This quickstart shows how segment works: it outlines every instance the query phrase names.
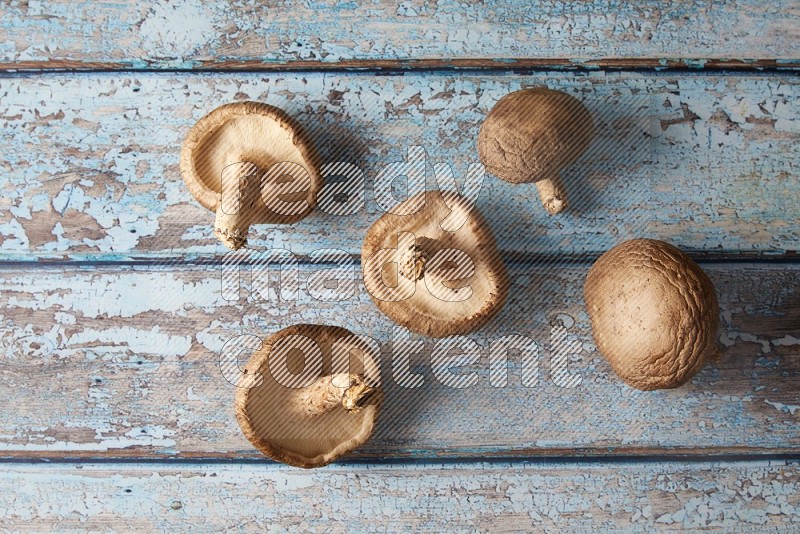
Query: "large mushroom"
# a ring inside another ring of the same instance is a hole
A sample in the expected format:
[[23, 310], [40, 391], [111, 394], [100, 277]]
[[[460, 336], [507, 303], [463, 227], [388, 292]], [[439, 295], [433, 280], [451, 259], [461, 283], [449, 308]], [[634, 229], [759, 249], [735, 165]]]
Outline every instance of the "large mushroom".
[[489, 172], [506, 181], [514, 184], [535, 182], [543, 205], [550, 214], [557, 214], [567, 207], [567, 197], [559, 175], [560, 171], [577, 160], [590, 144], [594, 131], [593, 121], [589, 112], [580, 101], [565, 93], [545, 88], [531, 88], [510, 93], [501, 98], [486, 117], [480, 129], [477, 146], [480, 160]]
[[[282, 330], [269, 337], [247, 363], [244, 374], [249, 387], [238, 387], [235, 397], [236, 416], [244, 434], [255, 447], [272, 459], [297, 467], [310, 468], [323, 466], [350, 452], [365, 443], [372, 434], [382, 400], [382, 391], [379, 387], [379, 354], [369, 344], [346, 329], [327, 325], [298, 324]], [[254, 374], [260, 378], [253, 381]]]
[[195, 124], [184, 139], [180, 165], [182, 176], [189, 190], [202, 206], [217, 213], [213, 233], [230, 249], [237, 249], [246, 245], [250, 224], [269, 223], [293, 223], [307, 216], [315, 206], [317, 193], [322, 183], [314, 149], [297, 124], [282, 110], [266, 104], [255, 102], [236, 102], [218, 107]]
[[415, 332], [434, 337], [442, 337], [467, 333], [478, 329], [501, 309], [507, 296], [509, 283], [506, 271], [490, 229], [476, 207], [454, 192], [426, 191], [410, 198], [379, 218], [368, 230], [362, 249], [362, 267], [365, 286], [379, 309], [397, 323]]
[[701, 268], [679, 249], [665, 242], [651, 239], [634, 239], [618, 245], [601, 256], [589, 271], [584, 288], [584, 295], [597, 347], [616, 373], [630, 386], [642, 390], [675, 388], [689, 381], [709, 360], [719, 356], [716, 340], [719, 326], [719, 309], [713, 285]]

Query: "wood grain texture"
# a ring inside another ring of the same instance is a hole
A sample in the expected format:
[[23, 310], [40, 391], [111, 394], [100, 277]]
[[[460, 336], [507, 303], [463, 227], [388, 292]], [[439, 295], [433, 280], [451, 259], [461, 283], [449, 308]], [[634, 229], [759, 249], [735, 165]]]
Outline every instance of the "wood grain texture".
[[[0, 456], [30, 458], [169, 458], [173, 457], [260, 458], [243, 437], [233, 415], [234, 386], [225, 379], [218, 364], [223, 344], [241, 333], [262, 337], [299, 321], [339, 325], [377, 340], [384, 351], [381, 374], [388, 393], [375, 437], [355, 455], [359, 458], [494, 457], [573, 455], [727, 454], [797, 452], [800, 441], [800, 266], [796, 264], [705, 264], [719, 295], [722, 321], [719, 338], [724, 358], [706, 367], [690, 384], [675, 390], [644, 393], [623, 386], [594, 347], [582, 298], [582, 284], [589, 265], [540, 264], [511, 266], [512, 292], [505, 309], [481, 331], [467, 337], [479, 346], [481, 359], [461, 372], [476, 372], [477, 384], [457, 390], [431, 371], [432, 339], [411, 359], [412, 371], [421, 374], [425, 384], [415, 389], [403, 386], [391, 354], [392, 323], [379, 313], [360, 285], [353, 296], [340, 302], [322, 302], [311, 297], [307, 282], [312, 269], [302, 268], [297, 301], [256, 300], [245, 287], [238, 302], [222, 300], [221, 272], [215, 267], [109, 267], [25, 270], [5, 269], [0, 277], [0, 319], [3, 329], [0, 374], [0, 404], [14, 408], [0, 422]], [[523, 359], [512, 353], [506, 388], [489, 382], [488, 343], [507, 333], [529, 336], [540, 348], [539, 382], [533, 385], [521, 382]], [[580, 376], [577, 388], [557, 384], [553, 352], [569, 354], [565, 371]], [[567, 331], [555, 330], [560, 321]]]
[[195, 524], [212, 531], [251, 530], [326, 532], [488, 532], [568, 532], [635, 531], [796, 532], [800, 519], [800, 470], [796, 463], [705, 463], [681, 465], [659, 463], [595, 464], [557, 462], [547, 465], [515, 463], [403, 466], [334, 466], [311, 472], [268, 465], [59, 465], [25, 464], [4, 466], [0, 481], [0, 523], [14, 531], [70, 530], [175, 531]]
[[701, 68], [710, 60], [749, 60], [757, 67], [763, 59], [797, 66], [800, 55], [800, 8], [792, 0], [782, 0], [765, 4], [756, 0], [699, 1], [690, 3], [649, 0], [634, 4], [613, 0], [567, 3], [544, 0], [492, 2], [464, 1], [433, 2], [414, 0], [399, 2], [274, 2], [181, 0], [177, 1], [117, 2], [5, 0], [0, 6], [0, 69], [120, 68], [124, 69], [273, 68], [298, 62], [308, 68], [322, 65], [363, 66], [388, 61], [402, 67], [405, 60], [434, 60], [445, 66], [449, 60], [489, 60], [515, 65], [514, 59], [554, 59], [563, 66], [577, 68], [618, 63], [624, 67], [628, 58], [650, 58], [656, 66], [680, 65]]
[[[181, 138], [199, 117], [226, 101], [255, 99], [281, 106], [314, 132], [325, 161], [351, 161], [367, 172], [366, 207], [354, 215], [336, 218], [319, 213], [293, 228], [260, 227], [252, 240], [256, 248], [283, 247], [304, 258], [322, 246], [357, 252], [365, 229], [381, 213], [372, 198], [371, 181], [383, 166], [403, 158], [409, 145], [425, 146], [429, 162], [451, 163], [459, 178], [475, 158], [474, 142], [481, 119], [499, 96], [524, 86], [546, 84], [584, 99], [599, 122], [600, 141], [568, 174], [577, 211], [556, 220], [539, 211], [532, 188], [513, 188], [489, 177], [479, 201], [508, 257], [589, 258], [627, 237], [662, 237], [701, 257], [792, 256], [800, 241], [800, 196], [796, 150], [800, 135], [799, 81], [787, 75], [708, 76], [609, 73], [608, 69], [775, 71], [800, 68], [800, 5], [788, 0], [767, 4], [754, 0], [678, 2], [407, 2], [394, 3], [206, 1], [117, 2], [0, 0], [0, 254], [0, 405], [0, 458], [11, 458], [0, 471], [0, 530], [169, 530], [200, 524], [209, 529], [275, 528], [333, 532], [379, 529], [438, 531], [766, 530], [797, 531], [800, 470], [794, 462], [505, 462], [514, 457], [727, 455], [797, 454], [800, 443], [800, 266], [793, 264], [704, 264], [720, 292], [724, 357], [680, 390], [643, 394], [622, 386], [593, 347], [581, 295], [586, 262], [515, 264], [511, 300], [502, 315], [472, 339], [481, 347], [477, 386], [459, 391], [441, 384], [430, 370], [431, 340], [412, 362], [426, 382], [419, 390], [398, 387], [391, 363], [391, 323], [377, 312], [360, 285], [345, 302], [319, 302], [308, 296], [309, 265], [302, 267], [299, 300], [256, 302], [246, 287], [239, 302], [223, 301], [211, 215], [188, 196], [177, 171]], [[217, 356], [226, 340], [243, 333], [265, 335], [299, 320], [344, 325], [381, 342], [388, 401], [378, 433], [351, 463], [309, 473], [267, 463], [244, 441], [232, 413], [233, 386], [222, 376]], [[519, 360], [512, 355], [508, 388], [491, 387], [486, 363], [489, 341], [509, 332], [530, 336], [542, 349], [539, 384], [523, 387]], [[553, 348], [571, 353], [568, 370], [582, 379], [575, 389], [554, 384]], [[182, 75], [173, 71], [293, 71], [286, 74]], [[74, 75], [14, 76], [14, 71], [107, 70]], [[457, 459], [451, 464], [379, 464], [383, 459]], [[167, 465], [174, 458], [207, 458], [221, 463]], [[518, 75], [526, 69], [606, 72]], [[22, 463], [36, 458], [103, 463]], [[566, 337], [550, 339], [556, 324], [568, 324]], [[503, 460], [476, 464], [465, 458]]]
[[487, 175], [478, 202], [503, 250], [512, 253], [580, 256], [598, 254], [622, 238], [662, 237], [689, 252], [723, 254], [796, 252], [800, 238], [800, 186], [796, 148], [800, 138], [800, 80], [787, 76], [717, 76], [620, 74], [464, 75], [441, 73], [382, 76], [352, 74], [292, 73], [280, 75], [203, 75], [103, 74], [0, 78], [0, 116], [4, 146], [0, 182], [0, 255], [5, 261], [47, 259], [115, 260], [208, 257], [224, 252], [211, 233], [213, 215], [191, 198], [179, 175], [178, 162], [182, 138], [196, 121], [218, 105], [236, 100], [253, 99], [280, 106], [304, 124], [314, 138], [324, 162], [346, 161], [364, 170], [366, 205], [353, 215], [327, 215], [320, 211], [292, 227], [256, 226], [251, 238], [254, 247], [285, 247], [302, 257], [323, 246], [357, 252], [367, 228], [381, 213], [371, 187], [378, 173], [392, 162], [405, 160], [410, 146], [422, 146], [426, 152], [428, 187], [436, 187], [432, 164], [450, 164], [457, 179], [462, 181], [469, 164], [477, 161], [475, 142], [483, 117], [502, 95], [522, 87], [544, 85], [567, 91], [583, 100], [592, 112], [599, 133], [584, 157], [562, 173], [570, 191], [573, 211], [550, 218], [539, 205], [533, 185], [513, 186]]

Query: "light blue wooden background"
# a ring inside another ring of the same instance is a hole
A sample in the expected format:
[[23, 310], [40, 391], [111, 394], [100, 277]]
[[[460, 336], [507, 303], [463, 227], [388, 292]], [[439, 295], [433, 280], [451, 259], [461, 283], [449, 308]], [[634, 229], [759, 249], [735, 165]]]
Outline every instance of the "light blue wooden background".
[[[798, 531], [800, 524], [800, 182], [797, 178], [800, 131], [800, 4], [794, 1], [622, 2], [261, 2], [235, 1], [89, 2], [0, 1], [0, 166], [0, 406], [0, 527], [11, 530], [169, 530], [196, 524], [208, 529], [349, 530], [573, 531], [679, 529]], [[357, 257], [364, 232], [381, 213], [372, 198], [371, 178], [415, 144], [425, 147], [428, 163], [449, 162], [459, 177], [476, 157], [474, 145], [481, 119], [502, 94], [534, 84], [559, 88], [584, 100], [598, 124], [598, 138], [585, 156], [565, 173], [575, 209], [557, 218], [546, 217], [531, 186], [513, 187], [489, 176], [477, 203], [492, 226], [512, 275], [512, 294], [504, 311], [473, 338], [484, 350], [492, 338], [513, 332], [530, 335], [544, 347], [540, 385], [524, 389], [512, 368], [509, 388], [491, 388], [483, 357], [477, 387], [460, 392], [437, 385], [422, 357], [416, 363], [427, 382], [419, 391], [388, 385], [386, 406], [376, 436], [345, 462], [309, 473], [265, 461], [243, 438], [232, 414], [233, 389], [217, 368], [223, 342], [243, 332], [266, 335], [300, 320], [342, 325], [390, 345], [392, 325], [372, 304], [361, 285], [345, 303], [322, 303], [307, 296], [314, 249], [333, 246]], [[286, 247], [303, 260], [299, 297], [290, 301], [224, 300], [220, 294], [219, 248], [209, 229], [214, 216], [191, 199], [179, 177], [178, 160], [182, 138], [194, 122], [221, 103], [250, 98], [286, 109], [310, 130], [325, 161], [352, 161], [367, 173], [366, 206], [354, 216], [338, 217], [317, 213], [292, 228], [254, 228], [255, 247]], [[640, 235], [665, 239], [692, 253], [714, 281], [720, 300], [724, 357], [677, 391], [641, 393], [621, 385], [594, 348], [582, 299], [582, 281], [594, 257], [623, 240]], [[567, 319], [570, 371], [581, 375], [581, 386], [568, 390], [553, 383], [549, 361], [553, 318]]]

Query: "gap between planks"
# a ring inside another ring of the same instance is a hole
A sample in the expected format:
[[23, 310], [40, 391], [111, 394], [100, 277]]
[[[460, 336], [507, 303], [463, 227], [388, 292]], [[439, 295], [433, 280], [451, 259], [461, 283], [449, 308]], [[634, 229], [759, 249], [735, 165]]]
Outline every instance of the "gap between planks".
[[[188, 255], [171, 257], [157, 257], [127, 258], [122, 255], [118, 259], [104, 257], [95, 259], [90, 255], [76, 259], [63, 259], [37, 258], [35, 254], [30, 254], [32, 259], [18, 260], [12, 259], [0, 260], [0, 271], [61, 269], [112, 268], [124, 269], [129, 268], [157, 269], [168, 268], [184, 269], [216, 267], [222, 267], [225, 262], [225, 255]], [[710, 264], [718, 264], [795, 265], [800, 264], [800, 256], [797, 251], [792, 250], [781, 253], [718, 253], [702, 251], [683, 251], [699, 265]], [[590, 266], [599, 258], [600, 254], [560, 255], [542, 255], [511, 252], [502, 252], [502, 258], [507, 267], [539, 266], [545, 264], [553, 265]], [[335, 265], [334, 261], [314, 261], [307, 255], [294, 255], [299, 267]], [[361, 258], [356, 254], [351, 254], [356, 269], [361, 269]], [[236, 263], [244, 267], [252, 266], [252, 261], [244, 260]]]
[[[602, 454], [595, 450], [587, 450], [586, 454], [578, 454], [575, 449], [554, 449], [546, 451], [523, 451], [481, 455], [458, 453], [453, 455], [407, 454], [394, 454], [387, 456], [354, 454], [336, 461], [333, 466], [364, 465], [387, 466], [406, 466], [413, 465], [433, 467], [438, 466], [477, 464], [494, 465], [502, 464], [527, 465], [549, 467], [580, 464], [642, 466], [665, 463], [702, 465], [716, 463], [751, 465], [800, 465], [800, 451], [790, 448], [780, 449], [770, 448], [760, 452], [750, 448], [726, 448], [723, 453], [709, 449], [689, 449], [676, 451], [654, 448], [644, 448], [640, 451], [629, 447], [619, 454], [616, 450]], [[205, 455], [188, 453], [169, 457], [137, 454], [93, 455], [83, 455], [66, 452], [50, 455], [17, 451], [0, 455], [0, 465], [38, 465], [43, 464], [66, 465], [83, 465], [87, 464], [118, 465], [131, 464], [181, 466], [230, 465], [283, 465], [257, 453]]]
[[760, 72], [797, 74], [800, 69], [800, 58], [784, 59], [753, 58], [735, 59], [713, 58], [592, 58], [580, 59], [558, 58], [456, 58], [448, 59], [341, 60], [334, 62], [299, 60], [291, 62], [247, 60], [208, 60], [196, 61], [183, 67], [176, 67], [154, 61], [146, 62], [144, 67], [122, 62], [97, 62], [73, 60], [18, 61], [0, 63], [0, 72], [37, 74], [73, 72], [176, 73], [276, 72], [353, 71], [364, 72], [465, 71], [514, 71], [520, 73], [533, 73], [549, 71], [595, 72], [604, 70], [642, 72], [701, 72], [716, 73], [730, 71], [740, 73]]

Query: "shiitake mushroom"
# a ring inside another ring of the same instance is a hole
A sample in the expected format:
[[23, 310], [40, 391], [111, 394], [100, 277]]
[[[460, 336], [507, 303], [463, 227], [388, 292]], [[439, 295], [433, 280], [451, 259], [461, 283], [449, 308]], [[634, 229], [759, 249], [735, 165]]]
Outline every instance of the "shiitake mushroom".
[[[294, 466], [306, 468], [320, 467], [336, 460], [364, 444], [372, 435], [384, 395], [379, 385], [379, 354], [359, 337], [344, 328], [327, 325], [298, 324], [279, 331], [269, 337], [251, 357], [246, 366], [249, 387], [238, 387], [235, 396], [235, 410], [237, 419], [244, 434], [253, 445], [265, 455], [277, 461]], [[355, 365], [344, 370], [337, 368], [346, 359], [355, 360]], [[260, 383], [253, 385], [253, 374], [260, 376]]]
[[591, 268], [585, 282], [584, 295], [595, 341], [599, 350], [622, 380], [630, 386], [642, 390], [674, 388], [686, 384], [709, 360], [719, 355], [716, 342], [719, 325], [719, 308], [713, 284], [703, 270], [683, 252], [669, 243], [651, 239], [633, 239], [625, 242], [604, 253]]
[[559, 172], [577, 160], [590, 144], [594, 134], [594, 126], [591, 115], [584, 105], [577, 99], [563, 92], [541, 87], [518, 90], [508, 94], [498, 101], [486, 117], [480, 128], [477, 144], [479, 158], [489, 172], [505, 181], [516, 184], [534, 182], [545, 209], [552, 215], [563, 211], [567, 206], [567, 196]]
[[202, 206], [216, 213], [214, 233], [220, 241], [230, 249], [239, 249], [247, 244], [247, 235], [251, 224], [277, 223], [284, 224], [294, 223], [309, 215], [316, 205], [317, 195], [322, 186], [322, 180], [318, 166], [318, 157], [312, 144], [298, 123], [279, 108], [258, 102], [237, 102], [218, 107], [198, 121], [187, 134], [182, 147], [180, 166], [182, 176], [190, 192]]
[[[476, 207], [455, 192], [430, 190], [418, 194], [398, 205], [394, 213], [386, 213], [369, 228], [362, 249], [362, 267], [365, 286], [377, 307], [398, 324], [418, 333], [433, 337], [442, 337], [465, 334], [479, 329], [501, 309], [507, 297], [509, 284], [507, 273], [489, 226]], [[463, 222], [459, 228], [444, 228], [443, 221], [449, 218]]]

